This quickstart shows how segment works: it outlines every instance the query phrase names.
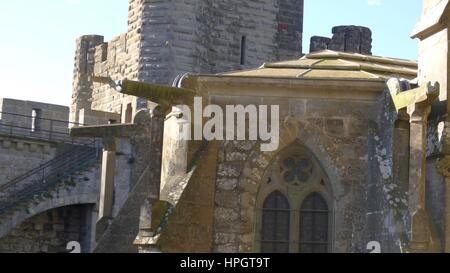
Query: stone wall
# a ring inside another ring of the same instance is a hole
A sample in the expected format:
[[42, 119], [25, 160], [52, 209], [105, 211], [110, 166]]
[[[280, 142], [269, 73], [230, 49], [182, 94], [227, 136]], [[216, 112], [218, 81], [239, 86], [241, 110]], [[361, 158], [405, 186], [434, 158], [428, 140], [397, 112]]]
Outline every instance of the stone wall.
[[442, 108], [440, 112], [435, 108], [431, 115], [428, 124], [427, 141], [427, 166], [426, 173], [427, 177], [426, 192], [426, 204], [431, 223], [431, 230], [434, 237], [438, 239], [442, 251], [448, 251], [448, 239], [450, 235], [448, 233], [447, 218], [442, 216], [446, 214], [449, 195], [447, 195], [448, 189], [448, 183], [439, 165], [440, 161], [445, 159], [447, 143], [448, 135], [448, 129], [447, 114], [443, 113]]
[[93, 83], [92, 74], [110, 77], [114, 80], [126, 78], [145, 82], [171, 85], [178, 75], [189, 72], [200, 73], [213, 73], [257, 67], [268, 61], [301, 57], [302, 51], [303, 9], [303, 0], [287, 0], [215, 1], [203, 0], [171, 1], [153, 0], [149, 1], [137, 0], [130, 0], [128, 27], [128, 32], [106, 43], [102, 36], [83, 36], [78, 39], [75, 61], [73, 95], [71, 114], [71, 121], [79, 121], [79, 110], [86, 109], [120, 114], [125, 123], [127, 109], [131, 109], [134, 115], [140, 109], [148, 106], [145, 100], [122, 95], [113, 90], [109, 86]]
[[[364, 208], [365, 214], [365, 227], [364, 242], [376, 241], [380, 243], [382, 253], [397, 253], [405, 251], [409, 243], [409, 229], [410, 221], [408, 208], [409, 170], [409, 117], [403, 112], [404, 116], [399, 115], [393, 105], [391, 96], [388, 90], [380, 97], [378, 113], [378, 121], [373, 123], [369, 124], [369, 141], [368, 146], [369, 154], [368, 177], [367, 182], [366, 203]], [[401, 120], [406, 118], [406, 124]]]
[[21, 127], [25, 129], [32, 129], [32, 120], [31, 118], [33, 110], [39, 110], [41, 120], [39, 120], [40, 126], [43, 130], [54, 131], [52, 132], [68, 133], [68, 129], [69, 107], [44, 103], [29, 101], [25, 101], [10, 99], [0, 98], [0, 113], [0, 120], [0, 124], [5, 125], [11, 125]]
[[367, 167], [370, 159], [368, 144], [370, 139], [369, 124], [376, 122], [377, 102], [345, 102], [314, 99], [289, 99], [277, 97], [259, 99], [247, 97], [215, 97], [211, 103], [235, 105], [259, 102], [271, 105], [273, 101], [280, 105], [282, 126], [279, 151], [264, 153], [260, 152], [260, 145], [256, 142], [223, 142], [219, 151], [215, 198], [215, 231], [214, 252], [259, 252], [256, 248], [256, 231], [257, 194], [269, 168], [276, 159], [279, 152], [298, 142], [307, 147], [320, 163], [330, 182], [333, 196], [330, 207], [334, 213], [332, 247], [334, 252], [364, 252], [366, 246], [362, 245], [365, 229], [365, 213], [368, 173]]
[[278, 48], [278, 52], [276, 56], [278, 60], [285, 60], [299, 57], [302, 53], [303, 30], [304, 4], [304, 0], [292, 0], [286, 1], [280, 0], [275, 2], [279, 9], [277, 16], [278, 26], [278, 32], [276, 38]]
[[368, 55], [372, 55], [372, 33], [370, 29], [365, 27], [357, 26], [337, 26], [332, 29], [333, 37], [330, 39], [325, 37], [313, 36], [310, 43], [310, 53], [326, 49], [337, 51], [345, 52], [358, 53]]
[[92, 207], [80, 205], [58, 208], [54, 209], [38, 215], [28, 220], [14, 230], [7, 236], [0, 239], [0, 253], [65, 253], [69, 252], [66, 248], [67, 244], [72, 241], [76, 241], [82, 244], [87, 241], [89, 242], [90, 233], [89, 228], [90, 225], [89, 212]]
[[[411, 239], [411, 215], [414, 211], [409, 204], [410, 200], [409, 190], [410, 172], [410, 122], [409, 115], [404, 111], [397, 112], [392, 103], [391, 96], [387, 90], [380, 100], [379, 116], [378, 123], [370, 124], [369, 156], [370, 160], [366, 199], [367, 203], [366, 208], [365, 242], [374, 241], [380, 242], [382, 253], [407, 253]], [[446, 199], [446, 181], [439, 169], [438, 164], [443, 157], [444, 142], [446, 127], [446, 116], [435, 109], [431, 114], [428, 124], [426, 152], [427, 156], [426, 169], [426, 210], [430, 220], [423, 224], [430, 227], [433, 251], [444, 251], [444, 243], [447, 238], [445, 221]]]
[[34, 168], [39, 167], [39, 165], [51, 160], [58, 152], [55, 144], [36, 141], [4, 137], [0, 136], [0, 185], [4, 184], [20, 175], [21, 175]]
[[102, 36], [93, 35], [83, 36], [77, 39], [76, 44], [76, 50], [74, 62], [74, 68], [72, 102], [70, 114], [70, 122], [79, 122], [79, 110], [84, 109], [91, 109], [92, 102], [91, 100], [93, 93], [92, 87], [93, 83], [91, 74], [92, 75], [95, 62], [95, 47], [103, 43], [104, 38]]
[[[49, 130], [56, 138], [69, 133], [67, 121], [69, 116], [69, 108], [64, 106], [55, 105], [29, 101], [24, 101], [9, 99], [0, 99], [0, 131], [0, 185], [5, 183], [30, 170], [52, 159], [59, 153], [68, 148], [63, 145], [58, 145], [56, 142], [40, 140], [40, 131], [32, 132], [31, 130], [33, 121], [31, 117], [33, 109], [40, 110], [40, 129], [48, 132], [42, 133], [45, 137], [49, 137]], [[32, 135], [33, 139], [27, 137]]]

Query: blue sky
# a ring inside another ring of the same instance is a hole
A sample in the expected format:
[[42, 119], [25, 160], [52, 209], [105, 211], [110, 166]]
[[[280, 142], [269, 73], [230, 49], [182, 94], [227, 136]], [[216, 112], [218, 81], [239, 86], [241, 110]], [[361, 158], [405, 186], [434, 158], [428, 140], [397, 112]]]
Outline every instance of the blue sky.
[[[70, 105], [72, 85], [73, 63], [76, 37], [87, 34], [103, 34], [107, 40], [126, 31], [127, 25], [128, 0], [22, 0], [20, 1], [4, 1], [0, 10], [0, 86], [0, 97], [23, 99], [66, 105]], [[331, 36], [331, 28], [336, 25], [350, 24], [368, 26], [373, 30], [373, 53], [378, 55], [410, 59], [417, 59], [417, 42], [410, 39], [409, 35], [419, 17], [421, 8], [421, 0], [305, 0], [304, 45], [304, 51], [309, 50], [309, 38], [314, 35]]]

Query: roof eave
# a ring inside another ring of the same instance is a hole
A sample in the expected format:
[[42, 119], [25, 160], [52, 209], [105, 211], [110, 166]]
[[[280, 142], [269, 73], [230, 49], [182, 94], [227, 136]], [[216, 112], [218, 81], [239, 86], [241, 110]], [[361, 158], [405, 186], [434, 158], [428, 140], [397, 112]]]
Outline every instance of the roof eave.
[[346, 78], [303, 78], [281, 77], [251, 77], [241, 76], [219, 75], [206, 75], [198, 74], [192, 76], [196, 79], [191, 78], [190, 80], [202, 85], [205, 84], [225, 84], [231, 87], [241, 85], [265, 85], [269, 83], [281, 86], [282, 85], [290, 87], [302, 88], [325, 88], [337, 90], [339, 89], [356, 88], [360, 91], [375, 92], [382, 92], [386, 85], [386, 80], [380, 78], [376, 79]]

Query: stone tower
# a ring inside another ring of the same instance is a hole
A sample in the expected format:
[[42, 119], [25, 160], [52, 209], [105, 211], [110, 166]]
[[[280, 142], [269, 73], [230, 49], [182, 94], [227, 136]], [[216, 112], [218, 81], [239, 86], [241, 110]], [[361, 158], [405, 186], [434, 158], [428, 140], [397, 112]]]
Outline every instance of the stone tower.
[[310, 49], [310, 53], [322, 50], [327, 49], [344, 52], [358, 53], [368, 55], [372, 55], [372, 33], [370, 29], [366, 27], [358, 26], [337, 26], [332, 29], [333, 36], [331, 39], [326, 37], [314, 36], [311, 38]]
[[118, 94], [106, 86], [93, 83], [92, 76], [108, 76], [115, 80], [124, 78], [158, 84], [171, 84], [178, 75], [189, 72], [196, 73], [214, 73], [258, 67], [265, 62], [297, 58], [302, 55], [302, 44], [304, 0], [233, 0], [223, 1], [201, 0], [129, 0], [128, 32], [105, 44], [102, 36], [83, 36], [78, 39], [75, 61], [73, 101], [71, 111], [71, 121], [93, 125], [108, 122], [129, 122], [138, 109], [147, 107], [146, 102]]

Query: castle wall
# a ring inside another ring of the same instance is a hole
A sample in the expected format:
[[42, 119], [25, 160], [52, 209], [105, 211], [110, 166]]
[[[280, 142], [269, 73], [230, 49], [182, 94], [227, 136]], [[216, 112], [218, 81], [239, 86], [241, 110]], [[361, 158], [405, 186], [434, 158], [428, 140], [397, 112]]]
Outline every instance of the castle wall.
[[11, 125], [21, 127], [24, 129], [32, 129], [32, 120], [31, 118], [33, 109], [40, 110], [39, 118], [43, 119], [39, 121], [40, 127], [44, 130], [63, 133], [68, 133], [68, 128], [67, 121], [69, 117], [69, 108], [65, 106], [55, 105], [30, 101], [25, 101], [10, 99], [6, 99], [0, 98], [0, 113], [0, 122], [3, 125]]
[[[334, 252], [366, 252], [365, 232], [367, 227], [366, 222], [366, 213], [368, 194], [368, 182], [371, 174], [367, 167], [370, 160], [377, 160], [368, 147], [373, 137], [370, 125], [376, 123], [378, 102], [368, 100], [352, 101], [328, 100], [324, 98], [283, 98], [283, 88], [270, 91], [280, 96], [256, 95], [243, 96], [223, 95], [212, 95], [210, 104], [227, 105], [265, 105], [280, 104], [280, 116], [281, 132], [279, 150], [272, 152], [261, 152], [257, 141], [218, 141], [218, 154], [208, 153], [208, 159], [200, 161], [211, 171], [210, 164], [217, 164], [213, 193], [205, 190], [209, 185], [212, 176], [203, 178], [200, 187], [195, 178], [190, 181], [177, 206], [177, 210], [183, 211], [172, 215], [170, 228], [164, 230], [164, 238], [161, 243], [162, 251], [175, 252], [206, 252], [211, 247], [211, 251], [221, 253], [252, 253], [261, 251], [257, 248], [259, 227], [256, 219], [262, 210], [255, 204], [263, 202], [257, 196], [263, 183], [266, 183], [271, 165], [279, 160], [279, 152], [298, 143], [307, 147], [317, 158], [320, 164], [325, 170], [332, 189], [329, 204], [334, 216], [330, 226], [333, 235], [330, 240]], [[209, 221], [209, 214], [200, 214], [200, 209], [194, 210], [195, 206], [204, 209], [213, 209], [214, 226], [211, 245], [199, 245], [209, 238], [211, 231], [205, 232], [203, 240], [197, 240], [198, 229], [185, 229], [200, 222], [197, 221]], [[298, 194], [306, 194], [301, 186], [296, 190]], [[213, 204], [206, 204], [207, 198], [213, 198]], [[190, 197], [192, 189], [196, 189], [194, 198]], [[185, 238], [179, 243], [176, 238]], [[172, 240], [167, 240], [170, 236], [174, 236]], [[378, 165], [376, 172], [381, 172]], [[202, 175], [208, 173], [201, 170]], [[258, 87], [251, 88], [260, 91]]]
[[[127, 77], [125, 70], [127, 58], [127, 35], [122, 35], [115, 38], [107, 44], [106, 43], [99, 45], [95, 48], [95, 55], [94, 74], [96, 75], [109, 76], [115, 79], [122, 79]], [[92, 102], [91, 109], [96, 110], [100, 110], [106, 112], [121, 113], [122, 101], [124, 96], [113, 90], [106, 85], [94, 83], [94, 89], [92, 95]], [[116, 121], [120, 123], [120, 120]]]
[[[332, 198], [328, 204], [334, 215], [333, 222], [329, 223], [333, 235], [331, 239], [333, 252], [365, 252], [363, 240], [365, 216], [364, 212], [366, 191], [366, 182], [368, 178], [367, 161], [369, 157], [369, 151], [367, 147], [370, 137], [368, 124], [374, 120], [375, 104], [368, 102], [344, 102], [313, 99], [287, 99], [279, 97], [263, 100], [270, 105], [273, 100], [280, 104], [281, 114], [280, 120], [284, 121], [290, 115], [290, 125], [282, 122], [279, 151], [269, 153], [260, 153], [258, 144], [254, 142], [224, 142], [219, 151], [215, 201], [215, 228], [214, 251], [223, 253], [236, 252], [258, 252], [257, 245], [259, 231], [256, 220], [261, 212], [255, 203], [263, 201], [257, 199], [257, 194], [262, 184], [266, 182], [269, 166], [278, 160], [277, 153], [297, 141], [311, 150], [325, 170], [331, 185]], [[240, 102], [231, 100], [230, 104]]]
[[35, 141], [30, 141], [19, 139], [13, 139], [0, 136], [0, 185], [4, 184], [34, 168], [38, 167], [42, 164], [54, 158], [57, 152], [56, 146], [50, 143]]
[[[333, 252], [366, 252], [365, 230], [366, 226], [366, 212], [370, 174], [368, 168], [370, 161], [379, 159], [372, 155], [368, 145], [374, 137], [370, 126], [377, 123], [378, 93], [367, 94], [358, 87], [336, 87], [340, 97], [331, 98], [331, 87], [321, 86], [314, 90], [314, 96], [303, 94], [309, 88], [301, 85], [296, 86], [293, 82], [263, 79], [245, 82], [240, 79], [226, 79], [217, 80], [206, 77], [201, 80], [197, 92], [208, 92], [209, 98], [208, 104], [219, 105], [224, 110], [226, 105], [280, 105], [280, 145], [277, 151], [269, 152], [261, 152], [259, 143], [255, 141], [219, 141], [214, 201], [213, 251], [221, 253], [248, 253], [259, 252], [259, 233], [261, 228], [258, 224], [262, 208], [258, 206], [264, 201], [257, 198], [263, 183], [267, 183], [272, 164], [282, 160], [279, 156], [281, 152], [299, 144], [310, 150], [324, 170], [330, 185], [328, 199], [333, 218], [330, 222], [330, 240]], [[308, 186], [301, 185], [292, 191], [301, 196], [308, 194]], [[180, 216], [172, 220], [182, 225], [189, 222]], [[282, 185], [279, 190], [292, 192]], [[300, 206], [296, 203], [293, 209], [297, 210]], [[380, 94], [384, 84], [380, 82]], [[292, 252], [297, 252], [299, 248], [293, 248]], [[341, 90], [346, 90], [345, 97]], [[377, 173], [382, 172], [378, 166]]]
[[[0, 185], [3, 184], [52, 159], [62, 150], [64, 150], [64, 145], [58, 145], [54, 142], [50, 141], [39, 140], [40, 132], [31, 132], [33, 122], [31, 117], [33, 109], [40, 109], [40, 117], [43, 119], [39, 121], [40, 130], [51, 131], [56, 139], [59, 133], [64, 134], [68, 134], [68, 127], [67, 120], [69, 116], [69, 108], [67, 107], [36, 102], [15, 100], [11, 99], [0, 99], [0, 114]], [[49, 132], [43, 132], [44, 136], [49, 136]], [[34, 139], [27, 138], [32, 135]]]
[[[148, 1], [130, 0], [128, 27], [128, 32], [117, 37], [106, 44], [102, 36], [85, 36], [78, 38], [74, 74], [74, 88], [71, 115], [71, 121], [80, 121], [79, 111], [84, 109], [121, 114], [121, 122], [125, 122], [127, 109], [131, 107], [133, 115], [140, 109], [149, 107], [145, 100], [119, 94], [108, 86], [92, 82], [92, 74], [111, 77], [114, 81], [124, 78], [152, 83], [171, 85], [175, 78], [182, 73], [215, 73], [257, 67], [268, 61], [301, 57], [302, 47], [303, 15], [303, 0], [251, 1], [230, 0], [225, 2], [203, 0], [171, 1], [154, 0]], [[89, 111], [85, 111], [84, 119], [93, 119], [88, 117]], [[97, 123], [108, 122], [97, 118]]]
[[104, 39], [102, 36], [94, 35], [87, 36], [83, 36], [77, 39], [76, 44], [76, 49], [74, 66], [73, 87], [72, 101], [70, 113], [70, 121], [75, 123], [80, 122], [79, 115], [79, 110], [84, 109], [91, 109], [93, 89], [92, 87], [93, 83], [92, 79], [92, 75], [95, 63], [95, 50], [96, 46], [102, 44]]

